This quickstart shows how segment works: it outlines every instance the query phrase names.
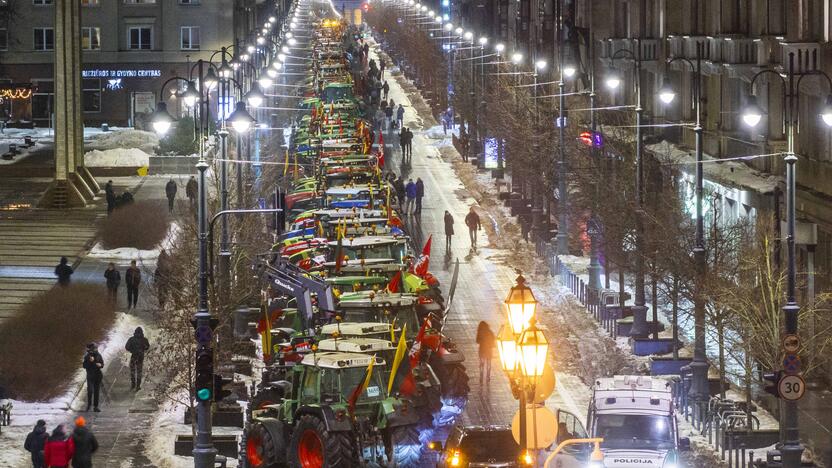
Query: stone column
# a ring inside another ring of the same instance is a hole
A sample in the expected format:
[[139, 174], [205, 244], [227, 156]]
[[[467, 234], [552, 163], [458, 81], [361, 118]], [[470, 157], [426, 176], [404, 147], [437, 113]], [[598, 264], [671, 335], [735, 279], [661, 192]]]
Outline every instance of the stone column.
[[63, 208], [83, 206], [92, 200], [98, 188], [93, 180], [94, 189], [82, 174], [89, 174], [83, 166], [83, 105], [81, 93], [81, 54], [80, 31], [81, 0], [56, 0], [55, 5], [54, 85], [55, 141], [54, 151], [55, 163], [55, 173], [54, 180], [41, 201], [41, 207]]

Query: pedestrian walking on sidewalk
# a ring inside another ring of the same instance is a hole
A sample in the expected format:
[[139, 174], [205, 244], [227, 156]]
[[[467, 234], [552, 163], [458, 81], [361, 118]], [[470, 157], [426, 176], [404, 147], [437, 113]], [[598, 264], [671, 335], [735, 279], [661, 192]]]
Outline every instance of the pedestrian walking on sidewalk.
[[422, 207], [422, 199], [424, 196], [424, 183], [421, 178], [417, 178], [416, 185], [416, 201], [415, 212], [417, 215], [421, 215]]
[[411, 214], [414, 212], [414, 208], [417, 194], [417, 190], [416, 185], [412, 180], [413, 179], [408, 179], [408, 182], [405, 188], [407, 201], [405, 209], [405, 214]]
[[68, 265], [68, 261], [67, 257], [61, 257], [59, 264], [55, 267], [54, 274], [57, 276], [59, 285], [64, 287], [69, 285], [71, 276], [74, 272], [73, 268]]
[[105, 186], [105, 197], [107, 205], [107, 211], [108, 215], [111, 214], [115, 207], [116, 201], [116, 197], [114, 192], [113, 185], [110, 179]]
[[388, 131], [392, 129], [393, 109], [392, 105], [388, 105], [385, 109], [384, 113], [385, 115], [385, 129]]
[[471, 243], [471, 248], [476, 251], [477, 243], [477, 231], [482, 229], [480, 219], [473, 206], [472, 206], [469, 211], [465, 218], [465, 223], [469, 230], [469, 235]]
[[399, 141], [402, 154], [403, 162], [406, 155], [406, 135], [407, 129], [403, 126], [399, 134]]
[[174, 208], [175, 197], [178, 189], [177, 185], [173, 178], [170, 178], [165, 187], [165, 191], [168, 201], [169, 211], [172, 212]]
[[114, 263], [110, 262], [108, 266], [104, 273], [104, 276], [106, 280], [106, 286], [108, 291], [108, 295], [112, 302], [115, 303], [117, 302], [117, 290], [120, 284], [121, 278], [120, 272], [115, 267]]
[[386, 64], [385, 60], [380, 58], [379, 62], [380, 68], [380, 78], [383, 78], [386, 65]]
[[403, 177], [399, 176], [394, 182], [393, 184], [396, 191], [397, 198], [401, 210], [404, 210], [406, 205], [406, 188]]
[[143, 370], [143, 362], [145, 354], [150, 349], [149, 341], [144, 335], [142, 327], [136, 327], [133, 337], [129, 338], [125, 346], [126, 350], [131, 353], [130, 364], [131, 389], [135, 389], [137, 391], [141, 389], [141, 385]]
[[87, 405], [85, 411], [89, 411], [92, 406], [95, 412], [100, 412], [99, 405], [99, 398], [101, 386], [103, 378], [103, 370], [104, 365], [103, 358], [99, 352], [95, 343], [88, 343], [87, 349], [82, 366], [86, 370], [87, 392]]
[[444, 228], [446, 240], [446, 253], [450, 254], [452, 243], [452, 238], [454, 234], [454, 219], [450, 212], [446, 210], [444, 216]]
[[191, 176], [186, 185], [186, 195], [189, 200], [189, 202], [192, 207], [195, 205], [197, 196], [198, 189], [198, 185], [196, 180], [195, 180], [194, 176]]
[[128, 309], [133, 308], [135, 309], [137, 303], [139, 291], [139, 286], [141, 283], [141, 272], [136, 265], [136, 261], [132, 259], [131, 266], [126, 270], [125, 277], [125, 281], [127, 289]]
[[74, 447], [74, 453], [72, 459], [72, 468], [92, 468], [92, 455], [96, 452], [99, 447], [98, 442], [94, 435], [86, 426], [86, 419], [80, 416], [75, 419], [75, 427], [72, 434], [72, 440]]
[[490, 382], [491, 364], [496, 344], [495, 336], [489, 325], [485, 321], [481, 321], [478, 327], [476, 341], [479, 347], [479, 382], [482, 386], [484, 375], [486, 378], [486, 382]]
[[64, 425], [61, 424], [56, 427], [47, 441], [44, 448], [44, 463], [46, 467], [53, 468], [68, 468], [74, 454], [74, 441], [66, 435]]
[[402, 104], [399, 104], [399, 105], [396, 112], [396, 118], [398, 122], [399, 127], [403, 129], [403, 119], [405, 110], [404, 109]]
[[383, 96], [383, 100], [387, 100], [390, 87], [389, 86], [388, 82], [385, 80], [382, 87]]
[[413, 132], [408, 127], [406, 134], [406, 138], [405, 149], [407, 154], [407, 158], [408, 162], [412, 161], [412, 150]]
[[24, 445], [24, 449], [29, 452], [30, 451], [33, 468], [45, 468], [46, 466], [44, 462], [44, 451], [49, 435], [46, 430], [46, 422], [41, 419], [36, 424], [32, 431], [27, 436]]

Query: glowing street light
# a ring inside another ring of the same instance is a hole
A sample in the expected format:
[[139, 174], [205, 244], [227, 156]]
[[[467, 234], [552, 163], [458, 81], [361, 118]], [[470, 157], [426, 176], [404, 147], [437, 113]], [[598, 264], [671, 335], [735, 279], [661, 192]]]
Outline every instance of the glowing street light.
[[508, 320], [514, 334], [518, 335], [529, 326], [529, 324], [536, 311], [537, 302], [530, 288], [525, 285], [525, 279], [521, 274], [517, 279], [517, 284], [511, 288], [504, 302], [507, 309]]
[[577, 72], [576, 66], [569, 64], [562, 66], [562, 72], [564, 77], [566, 78], [570, 78], [574, 77]]
[[612, 75], [608, 77], [607, 78], [605, 82], [605, 83], [608, 88], [613, 90], [617, 89], [620, 85], [621, 83], [621, 79], [616, 75]]
[[227, 121], [230, 121], [232, 128], [238, 133], [243, 134], [247, 133], [252, 126], [256, 121], [247, 111], [245, 102], [238, 101], [235, 109], [228, 118]]
[[155, 111], [151, 116], [152, 127], [158, 135], [163, 136], [168, 132], [171, 127], [174, 120], [173, 118], [167, 110], [166, 102], [159, 102]]
[[511, 61], [516, 65], [522, 62], [523, 58], [523, 54], [518, 52], [514, 52], [511, 57]]
[[182, 97], [183, 101], [187, 107], [194, 107], [199, 98], [199, 93], [196, 89], [193, 81], [189, 81], [186, 88], [181, 97]]
[[754, 127], [759, 124], [763, 117], [764, 113], [760, 107], [758, 106], [756, 96], [752, 95], [749, 100], [749, 104], [745, 108], [742, 113], [742, 119], [745, 124], [750, 127]]
[[545, 60], [538, 60], [535, 62], [535, 66], [536, 70], [541, 71], [542, 71], [546, 68], [547, 64], [547, 61]]

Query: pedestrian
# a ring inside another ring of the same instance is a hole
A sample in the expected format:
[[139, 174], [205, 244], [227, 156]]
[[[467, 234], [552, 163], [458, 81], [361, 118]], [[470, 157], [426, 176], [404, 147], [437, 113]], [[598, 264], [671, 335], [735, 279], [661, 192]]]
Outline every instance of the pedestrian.
[[406, 201], [406, 189], [403, 177], [399, 176], [394, 182], [394, 187], [396, 191], [397, 197], [401, 210], [404, 210]]
[[490, 382], [491, 364], [496, 343], [495, 335], [488, 325], [484, 320], [479, 323], [476, 338], [476, 342], [479, 346], [479, 382], [482, 386], [484, 374], [486, 377], [486, 382]]
[[168, 201], [169, 211], [172, 212], [174, 208], [175, 197], [178, 189], [176, 183], [173, 178], [170, 178], [165, 187], [165, 191]]
[[44, 449], [49, 436], [46, 430], [46, 422], [41, 419], [36, 424], [32, 431], [27, 436], [24, 445], [24, 449], [29, 452], [30, 451], [33, 468], [45, 468], [44, 457]]
[[99, 352], [95, 343], [88, 343], [87, 348], [82, 367], [86, 370], [87, 390], [87, 405], [85, 411], [89, 412], [91, 405], [95, 412], [100, 412], [99, 405], [99, 397], [103, 375], [102, 369], [104, 365], [103, 358]]
[[94, 435], [86, 426], [86, 421], [84, 417], [80, 416], [75, 419], [75, 427], [72, 434], [72, 440], [74, 447], [74, 453], [72, 457], [72, 468], [92, 468], [92, 456], [97, 450], [99, 446], [98, 442]]
[[142, 327], [137, 327], [134, 332], [133, 336], [129, 338], [125, 346], [126, 350], [131, 353], [129, 368], [130, 368], [131, 388], [137, 391], [141, 389], [141, 385], [143, 369], [143, 362], [145, 354], [149, 349], [150, 345], [148, 340], [144, 335]]
[[377, 110], [374, 116], [374, 120], [375, 122], [374, 126], [382, 131], [386, 131], [386, 127], [385, 125], [386, 121], [385, 116], [384, 106], [380, 106]]
[[518, 217], [519, 219], [521, 230], [521, 235], [524, 241], [527, 243], [529, 242], [529, 235], [531, 230], [532, 222], [530, 214], [523, 214]]
[[422, 207], [422, 199], [424, 196], [424, 183], [421, 178], [417, 178], [416, 185], [416, 203], [415, 212], [419, 215], [421, 215]]
[[116, 197], [114, 192], [113, 185], [110, 179], [105, 186], [105, 195], [107, 206], [107, 211], [108, 215], [111, 214], [115, 207]]
[[406, 139], [407, 129], [403, 126], [399, 134], [399, 141], [402, 153], [403, 161], [406, 156]]
[[412, 214], [414, 209], [417, 192], [416, 185], [412, 179], [408, 179], [405, 189], [406, 193], [406, 198], [407, 200], [405, 210], [405, 214]]
[[471, 248], [476, 251], [477, 237], [477, 231], [482, 229], [480, 219], [473, 206], [472, 206], [469, 211], [465, 218], [465, 223], [469, 230], [469, 235], [471, 243]]
[[71, 276], [74, 272], [73, 268], [68, 265], [68, 261], [67, 257], [61, 257], [59, 264], [55, 267], [54, 274], [57, 276], [59, 285], [64, 287], [69, 285]]
[[197, 196], [198, 189], [198, 185], [196, 180], [195, 180], [194, 176], [191, 176], [186, 185], [186, 195], [189, 200], [191, 206], [195, 205]]
[[74, 443], [72, 439], [67, 437], [63, 424], [56, 427], [47, 441], [44, 448], [44, 465], [49, 468], [68, 468], [72, 459], [74, 452]]
[[408, 161], [412, 161], [412, 150], [413, 132], [408, 127], [406, 134], [406, 139], [405, 148], [407, 153], [407, 157]]
[[398, 108], [396, 112], [396, 117], [400, 128], [403, 128], [403, 122], [404, 112], [405, 112], [402, 104], [399, 104]]
[[385, 80], [382, 87], [383, 95], [383, 99], [386, 100], [387, 100], [390, 87], [389, 86], [388, 82]]
[[108, 263], [108, 268], [104, 271], [104, 276], [106, 280], [106, 286], [108, 291], [108, 295], [113, 302], [113, 303], [117, 303], [117, 290], [120, 284], [121, 278], [120, 272], [115, 267], [114, 263]]
[[384, 113], [385, 117], [385, 129], [389, 131], [392, 127], [393, 110], [392, 106], [388, 105], [385, 109]]
[[157, 297], [161, 309], [164, 309], [167, 300], [168, 292], [168, 280], [167, 276], [169, 271], [169, 257], [165, 249], [162, 249], [157, 260], [157, 266], [154, 272], [154, 284], [156, 287]]
[[381, 59], [380, 58], [379, 64], [380, 62], [380, 78], [383, 78], [386, 64], [385, 60]]
[[443, 127], [443, 134], [447, 136], [447, 132], [449, 125], [448, 115], [450, 112], [450, 108], [449, 108], [444, 112], [442, 113], [441, 118], [442, 123]]
[[132, 260], [130, 267], [126, 270], [125, 277], [125, 281], [127, 289], [127, 293], [128, 309], [133, 308], [135, 309], [137, 303], [139, 291], [138, 291], [141, 280], [141, 271], [137, 268], [135, 260]]
[[452, 238], [454, 234], [454, 219], [450, 212], [446, 210], [444, 216], [444, 228], [446, 240], [446, 251], [449, 255], [451, 249], [452, 243]]

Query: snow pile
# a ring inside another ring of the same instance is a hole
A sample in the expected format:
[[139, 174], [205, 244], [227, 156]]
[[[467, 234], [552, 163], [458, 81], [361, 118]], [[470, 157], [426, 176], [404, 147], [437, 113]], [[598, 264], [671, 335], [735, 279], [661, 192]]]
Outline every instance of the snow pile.
[[142, 150], [137, 148], [116, 148], [105, 150], [94, 150], [86, 153], [84, 157], [86, 165], [90, 167], [139, 167], [148, 166], [150, 155]]
[[[85, 404], [86, 393], [81, 391], [86, 380], [85, 370], [79, 368], [63, 395], [46, 402], [27, 402], [12, 400], [13, 404], [11, 425], [3, 428], [0, 434], [0, 467], [26, 467], [31, 455], [22, 448], [26, 435], [31, 431], [38, 419], [45, 419], [49, 432], [59, 424], [72, 424], [73, 411], [79, 411]], [[135, 327], [141, 324], [137, 317], [123, 313], [117, 313], [116, 323], [103, 341], [99, 342], [99, 350], [107, 366], [114, 362], [122, 351], [126, 337], [131, 336]]]
[[431, 139], [435, 139], [440, 140], [444, 139], [449, 138], [453, 135], [459, 136], [459, 130], [458, 125], [451, 129], [443, 130], [442, 125], [437, 125], [427, 129], [422, 132], [425, 137]]
[[147, 153], [152, 153], [155, 147], [158, 146], [159, 140], [158, 136], [154, 133], [145, 131], [130, 129], [125, 130], [104, 132], [92, 135], [93, 140], [85, 144], [85, 148], [93, 150], [104, 150], [137, 148]]
[[181, 227], [176, 223], [171, 223], [166, 237], [155, 249], [149, 250], [145, 250], [129, 247], [125, 247], [113, 249], [104, 249], [99, 241], [97, 242], [88, 254], [89, 257], [94, 258], [113, 260], [125, 260], [123, 261], [136, 260], [140, 263], [147, 261], [155, 261], [159, 256], [162, 249], [170, 249], [181, 231]]

